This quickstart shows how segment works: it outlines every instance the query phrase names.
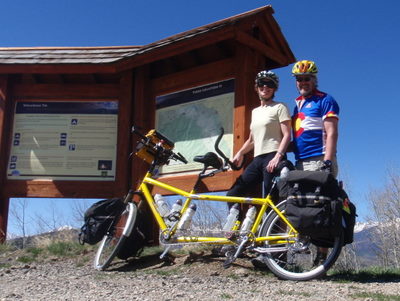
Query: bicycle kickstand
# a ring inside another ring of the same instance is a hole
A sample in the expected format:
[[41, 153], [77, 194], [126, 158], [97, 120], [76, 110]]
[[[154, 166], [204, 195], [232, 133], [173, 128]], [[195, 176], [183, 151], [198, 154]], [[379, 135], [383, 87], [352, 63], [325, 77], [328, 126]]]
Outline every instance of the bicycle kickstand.
[[171, 246], [167, 246], [160, 256], [159, 258], [162, 260], [163, 260], [167, 257], [166, 256], [171, 248]]

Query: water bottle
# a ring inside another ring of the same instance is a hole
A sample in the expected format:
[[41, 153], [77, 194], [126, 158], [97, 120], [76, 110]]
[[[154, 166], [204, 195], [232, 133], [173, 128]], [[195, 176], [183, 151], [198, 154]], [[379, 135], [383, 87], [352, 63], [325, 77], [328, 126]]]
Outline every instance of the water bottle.
[[179, 221], [177, 229], [180, 230], [188, 230], [191, 224], [192, 218], [195, 213], [197, 208], [195, 204], [191, 204], [187, 209], [183, 215], [180, 221]]
[[253, 206], [249, 208], [246, 214], [246, 216], [240, 229], [240, 232], [243, 233], [250, 231], [255, 219], [256, 213], [256, 208], [257, 207]]
[[154, 199], [156, 203], [159, 213], [162, 217], [165, 217], [169, 215], [170, 209], [168, 205], [160, 194], [156, 194], [154, 197]]
[[182, 200], [180, 199], [178, 199], [173, 205], [169, 213], [167, 221], [166, 220], [167, 225], [171, 226], [178, 220], [180, 215], [179, 214], [181, 210], [182, 206]]
[[240, 204], [236, 203], [230, 208], [229, 214], [227, 217], [225, 225], [223, 227], [223, 231], [231, 231], [233, 228], [238, 218], [239, 214], [239, 205]]
[[179, 199], [173, 204], [171, 211], [170, 210], [170, 215], [174, 214], [178, 212], [180, 212], [180, 211], [182, 207], [182, 201], [183, 200]]

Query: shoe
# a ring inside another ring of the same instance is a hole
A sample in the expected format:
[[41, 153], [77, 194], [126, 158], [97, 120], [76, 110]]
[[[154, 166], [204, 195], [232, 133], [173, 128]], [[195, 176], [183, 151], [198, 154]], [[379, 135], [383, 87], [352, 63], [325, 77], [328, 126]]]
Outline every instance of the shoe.
[[255, 268], [263, 269], [268, 267], [267, 266], [265, 262], [266, 258], [266, 256], [261, 254], [262, 255], [259, 255], [255, 258], [252, 259], [251, 262]]
[[323, 252], [318, 251], [313, 263], [313, 266], [316, 267], [321, 265], [325, 262], [327, 258], [327, 254], [325, 253], [321, 253]]

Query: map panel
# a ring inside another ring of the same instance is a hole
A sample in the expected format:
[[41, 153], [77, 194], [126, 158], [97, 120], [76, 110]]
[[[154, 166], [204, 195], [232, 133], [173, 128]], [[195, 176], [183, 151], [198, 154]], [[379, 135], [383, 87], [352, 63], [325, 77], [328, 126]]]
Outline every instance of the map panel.
[[220, 143], [220, 148], [228, 157], [232, 157], [233, 139], [233, 121], [234, 99], [234, 79], [225, 81], [157, 97], [156, 125], [156, 129], [173, 141], [175, 142], [175, 151], [181, 153], [189, 162], [188, 164], [172, 161], [169, 165], [162, 168], [161, 174], [197, 170], [202, 169], [202, 164], [193, 162], [193, 158], [197, 155], [203, 155], [209, 151], [214, 152], [214, 145], [222, 127], [224, 128], [225, 134]]

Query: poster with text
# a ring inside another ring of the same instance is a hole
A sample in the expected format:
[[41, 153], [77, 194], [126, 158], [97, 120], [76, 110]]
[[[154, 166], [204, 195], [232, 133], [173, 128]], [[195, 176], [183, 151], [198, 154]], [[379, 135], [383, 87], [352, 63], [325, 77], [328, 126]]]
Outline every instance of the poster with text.
[[17, 101], [15, 110], [11, 149], [8, 167], [8, 179], [25, 180], [87, 180], [110, 181], [115, 180], [116, 157], [117, 145], [118, 101], [41, 101], [29, 102]]
[[234, 79], [229, 80], [198, 87], [166, 95], [156, 97], [156, 129], [171, 140], [175, 142], [175, 151], [181, 153], [190, 162], [186, 165], [180, 162], [171, 161], [169, 165], [162, 167], [161, 174], [194, 170], [198, 170], [202, 168], [202, 164], [194, 162], [193, 158], [198, 155], [203, 155], [208, 152], [215, 152], [214, 147], [215, 142], [220, 132], [220, 127], [224, 128], [225, 134], [220, 143], [220, 149], [226, 154], [229, 159], [232, 155], [233, 139], [234, 86]]

